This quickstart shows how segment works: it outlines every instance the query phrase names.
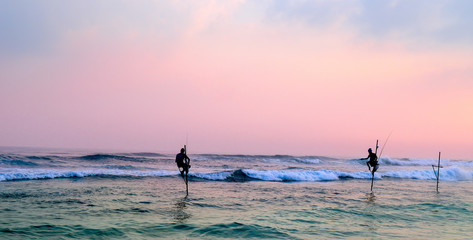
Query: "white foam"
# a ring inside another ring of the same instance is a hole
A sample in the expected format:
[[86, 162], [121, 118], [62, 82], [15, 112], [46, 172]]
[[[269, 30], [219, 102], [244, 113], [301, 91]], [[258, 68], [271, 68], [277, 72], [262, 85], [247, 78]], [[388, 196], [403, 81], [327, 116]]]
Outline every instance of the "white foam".
[[[433, 170], [413, 170], [411, 171], [393, 171], [382, 173], [382, 177], [388, 177], [399, 178], [410, 179], [433, 180], [437, 180]], [[473, 171], [470, 171], [454, 167], [455, 168], [448, 168], [440, 170], [440, 179], [448, 181], [466, 181], [473, 180]]]
[[371, 173], [367, 172], [343, 172], [328, 170], [306, 171], [299, 171], [277, 170], [258, 170], [246, 169], [242, 170], [246, 175], [252, 178], [267, 181], [332, 181], [347, 178], [366, 179], [371, 178]]
[[[426, 166], [437, 165], [438, 163], [438, 159], [413, 159], [409, 158], [403, 159], [399, 159], [387, 157], [383, 157], [378, 160], [378, 161], [381, 165], [400, 166]], [[444, 166], [469, 167], [473, 167], [473, 161], [451, 161], [447, 159], [443, 159], [445, 160], [441, 160], [441, 165]]]
[[4, 168], [0, 170], [0, 181], [19, 180], [47, 179], [58, 178], [65, 178], [82, 177], [102, 175], [117, 176], [162, 176], [175, 175], [179, 173], [178, 171], [166, 171], [162, 170], [154, 171], [144, 171], [116, 170], [108, 170], [104, 169], [94, 170], [70, 170], [48, 169], [20, 169]]
[[297, 162], [299, 162], [309, 164], [318, 164], [320, 163], [320, 159], [316, 158], [295, 158]]
[[[24, 169], [0, 168], [0, 181], [63, 178], [84, 177], [101, 175], [114, 176], [140, 176], [144, 177], [151, 176], [168, 176], [179, 175], [179, 171], [167, 171], [163, 170], [151, 171], [99, 169], [71, 170], [49, 169]], [[348, 178], [359, 179], [371, 179], [371, 173], [367, 171], [357, 172], [346, 172], [322, 169], [320, 170], [264, 170], [244, 169], [240, 171], [245, 175], [251, 178], [264, 181], [306, 181], [310, 182], [327, 181], [334, 181]], [[432, 170], [405, 170], [401, 171], [397, 171], [379, 172], [375, 173], [375, 178], [379, 179], [387, 177], [393, 178], [408, 179], [435, 180], [436, 178]], [[440, 170], [440, 179], [450, 181], [469, 181], [473, 180], [473, 171], [452, 167], [454, 168], [444, 168]], [[192, 172], [188, 175], [195, 177], [213, 181], [222, 181], [230, 178], [237, 171], [224, 171], [220, 172]]]
[[227, 171], [223, 172], [206, 173], [194, 172], [190, 172], [189, 175], [208, 180], [224, 180], [231, 176], [233, 172], [231, 171]]
[[[243, 172], [249, 177], [260, 180], [267, 181], [331, 181], [349, 178], [358, 179], [371, 179], [371, 173], [367, 171], [359, 172], [347, 172], [328, 170], [321, 170], [311, 171], [305, 170], [301, 171], [293, 170], [262, 170], [244, 169]], [[375, 174], [375, 179], [381, 179], [385, 177], [408, 179], [437, 180], [432, 170], [411, 170], [409, 171], [399, 171], [377, 172]], [[456, 168], [448, 168], [440, 170], [440, 179], [448, 181], [468, 181], [473, 180], [473, 171], [466, 170], [454, 167]]]

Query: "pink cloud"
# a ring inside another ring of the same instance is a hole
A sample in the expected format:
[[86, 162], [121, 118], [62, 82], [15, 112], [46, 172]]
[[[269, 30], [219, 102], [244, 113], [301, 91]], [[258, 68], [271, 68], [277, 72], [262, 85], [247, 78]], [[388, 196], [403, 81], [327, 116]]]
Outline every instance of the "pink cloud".
[[[8, 110], [1, 133], [7, 137], [0, 145], [31, 145], [122, 148], [171, 151], [181, 145], [188, 133], [195, 152], [348, 155], [365, 154], [365, 148], [378, 139], [382, 140], [394, 129], [392, 142], [386, 152], [391, 155], [428, 155], [439, 151], [443, 147], [461, 157], [472, 156], [465, 143], [472, 141], [471, 85], [469, 81], [472, 67], [470, 53], [442, 49], [413, 51], [396, 42], [359, 41], [348, 32], [316, 30], [301, 27], [268, 26], [252, 22], [239, 25], [215, 24], [218, 20], [229, 21], [234, 5], [229, 10], [216, 4], [196, 12], [187, 28], [169, 40], [153, 33], [127, 31], [118, 35], [105, 33], [98, 27], [68, 32], [57, 54], [39, 59], [23, 59], [11, 68], [2, 70], [4, 79], [32, 79], [27, 85], [7, 88], [12, 92], [0, 91], [9, 102], [3, 101], [2, 108]], [[447, 73], [459, 80], [452, 81], [436, 77]], [[442, 87], [434, 87], [433, 80], [440, 82]]]

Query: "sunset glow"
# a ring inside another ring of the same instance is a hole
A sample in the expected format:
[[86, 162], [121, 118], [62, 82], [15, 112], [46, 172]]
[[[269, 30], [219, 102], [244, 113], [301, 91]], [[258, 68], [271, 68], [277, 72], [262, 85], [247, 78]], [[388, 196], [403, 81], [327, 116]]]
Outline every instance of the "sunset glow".
[[200, 153], [288, 154], [299, 155], [364, 156], [368, 147], [373, 147], [377, 139], [382, 143], [392, 133], [384, 154], [388, 156], [434, 158], [441, 150], [446, 158], [472, 159], [473, 155], [473, 20], [471, 1], [371, 1], [86, 1], [69, 2], [46, 0], [42, 1], [1, 1], [0, 6], [0, 70], [0, 146], [23, 146], [116, 149], [135, 151], [174, 152], [185, 144], [187, 134], [190, 152]]

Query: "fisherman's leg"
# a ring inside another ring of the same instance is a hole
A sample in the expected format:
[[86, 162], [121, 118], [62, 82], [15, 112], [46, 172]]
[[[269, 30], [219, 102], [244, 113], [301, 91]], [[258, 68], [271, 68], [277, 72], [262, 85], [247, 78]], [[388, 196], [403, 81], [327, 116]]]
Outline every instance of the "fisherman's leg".
[[379, 166], [380, 165], [377, 165], [373, 166], [373, 172], [372, 172], [374, 176], [374, 173], [378, 170]]
[[185, 165], [187, 169], [187, 171], [191, 168], [191, 164], [190, 166], [189, 162], [190, 164], [190, 160], [189, 160], [185, 162]]
[[369, 162], [365, 163], [367, 164], [369, 171], [371, 171], [371, 168]]
[[184, 168], [180, 166], [179, 165], [178, 169], [180, 172], [181, 177], [184, 178]]

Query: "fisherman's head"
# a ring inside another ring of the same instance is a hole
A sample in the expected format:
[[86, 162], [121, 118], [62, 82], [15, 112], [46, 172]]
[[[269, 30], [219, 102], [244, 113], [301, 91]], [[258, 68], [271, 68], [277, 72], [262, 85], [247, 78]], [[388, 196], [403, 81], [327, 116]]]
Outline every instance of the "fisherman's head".
[[183, 148], [181, 148], [180, 153], [185, 153], [185, 149]]
[[368, 150], [369, 153], [372, 153], [372, 149], [370, 147]]

